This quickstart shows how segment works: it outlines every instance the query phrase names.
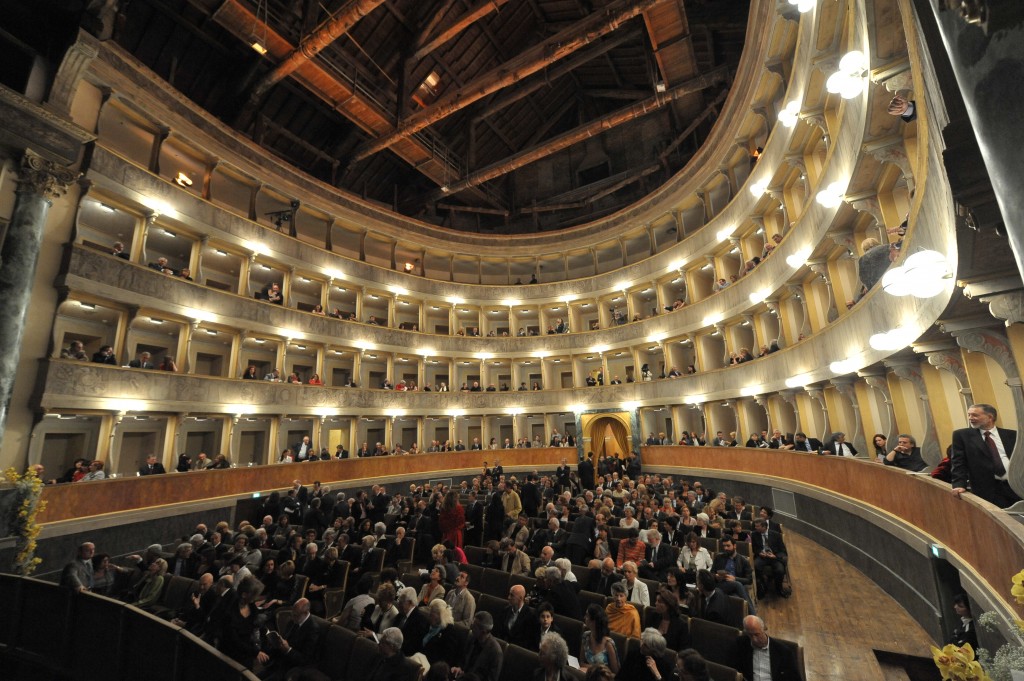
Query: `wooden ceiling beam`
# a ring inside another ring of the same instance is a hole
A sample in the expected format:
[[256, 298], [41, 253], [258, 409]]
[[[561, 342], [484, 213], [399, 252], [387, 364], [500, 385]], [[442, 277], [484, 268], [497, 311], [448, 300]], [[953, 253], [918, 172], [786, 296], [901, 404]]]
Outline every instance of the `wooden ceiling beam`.
[[514, 171], [519, 168], [551, 155], [588, 138], [647, 115], [682, 97], [702, 90], [724, 81], [727, 75], [727, 69], [722, 67], [648, 98], [591, 121], [546, 141], [540, 145], [529, 148], [470, 174], [464, 178], [431, 194], [431, 199], [435, 200], [452, 195]]
[[396, 130], [364, 145], [351, 159], [351, 163], [357, 163], [434, 124], [469, 106], [479, 100], [512, 85], [552, 64], [565, 58], [603, 36], [614, 31], [629, 20], [665, 0], [619, 0], [603, 10], [595, 13], [556, 35], [545, 40], [495, 68], [463, 87], [445, 94], [441, 99], [402, 122]]
[[578, 54], [545, 73], [544, 77], [536, 77], [532, 83], [518, 88], [509, 94], [494, 100], [475, 116], [473, 120], [478, 121], [491, 116], [505, 108], [557, 80], [582, 65], [620, 46], [625, 43], [640, 37], [642, 31], [637, 30], [620, 33], [588, 50]]
[[468, 27], [491, 13], [500, 9], [509, 0], [483, 0], [470, 8], [452, 24], [424, 43], [413, 53], [411, 59], [415, 61], [421, 60], [428, 55], [457, 36]]
[[384, 0], [351, 0], [338, 14], [322, 24], [316, 30], [301, 41], [299, 47], [256, 84], [250, 96], [251, 102], [259, 102], [269, 89], [288, 76], [305, 63], [311, 60], [321, 51], [347, 32], [364, 17], [384, 2]]

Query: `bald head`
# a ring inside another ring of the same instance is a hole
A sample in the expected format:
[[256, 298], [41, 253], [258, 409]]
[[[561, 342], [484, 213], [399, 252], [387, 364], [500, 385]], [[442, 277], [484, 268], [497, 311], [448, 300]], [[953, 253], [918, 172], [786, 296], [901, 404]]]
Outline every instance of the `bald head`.
[[525, 601], [526, 593], [525, 586], [517, 584], [512, 586], [509, 591], [508, 600], [511, 606], [517, 610], [522, 607]]
[[310, 613], [310, 601], [306, 598], [300, 598], [295, 603], [293, 607], [294, 619], [299, 620], [303, 618]]

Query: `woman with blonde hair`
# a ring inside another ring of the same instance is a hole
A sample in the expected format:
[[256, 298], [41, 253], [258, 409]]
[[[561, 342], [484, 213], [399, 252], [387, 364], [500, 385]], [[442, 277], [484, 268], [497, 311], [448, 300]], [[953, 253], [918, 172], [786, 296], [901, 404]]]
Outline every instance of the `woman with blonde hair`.
[[156, 558], [148, 567], [145, 575], [141, 581], [135, 586], [134, 591], [138, 594], [136, 598], [131, 604], [141, 609], [148, 610], [159, 601], [168, 565], [164, 558]]

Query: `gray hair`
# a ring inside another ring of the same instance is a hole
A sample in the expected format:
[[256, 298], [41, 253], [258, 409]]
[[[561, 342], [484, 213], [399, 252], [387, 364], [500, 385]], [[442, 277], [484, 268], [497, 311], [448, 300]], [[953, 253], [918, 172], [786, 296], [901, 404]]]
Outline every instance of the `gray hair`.
[[385, 534], [387, 529], [386, 523], [381, 522], [377, 522], [374, 526], [374, 532], [377, 534]]
[[397, 603], [416, 603], [418, 599], [418, 595], [414, 587], [404, 587], [397, 592]]
[[897, 439], [902, 438], [904, 438], [908, 439], [911, 444], [911, 445], [915, 446], [917, 445], [916, 440], [912, 435], [902, 433], [900, 434], [899, 434]]
[[401, 651], [404, 641], [404, 636], [402, 630], [396, 627], [388, 627], [379, 635], [379, 644], [387, 644], [397, 651]]
[[556, 584], [561, 582], [563, 578], [561, 570], [555, 566], [551, 566], [544, 569], [544, 576], [545, 580], [551, 583]]
[[651, 627], [647, 627], [641, 634], [641, 644], [645, 646], [652, 656], [659, 657], [664, 655], [667, 649], [667, 641], [657, 628]]
[[493, 617], [489, 612], [481, 610], [476, 612], [474, 616], [474, 622], [478, 624], [481, 629], [486, 632], [491, 632], [494, 626]]
[[568, 558], [559, 558], [554, 561], [555, 566], [559, 569], [564, 577], [572, 568], [572, 564]]
[[661, 534], [658, 530], [654, 529], [650, 529], [647, 534], [648, 540], [654, 539], [661, 540]]
[[624, 584], [620, 582], [616, 582], [611, 585], [610, 590], [613, 596], [619, 593], [626, 594], [627, 590]]
[[539, 647], [539, 656], [543, 662], [545, 658], [551, 661], [554, 668], [560, 669], [567, 664], [569, 652], [567, 644], [563, 637], [557, 633], [553, 632], [548, 632], [541, 637]]
[[443, 628], [454, 623], [453, 616], [448, 603], [441, 599], [435, 599], [430, 602], [428, 608], [432, 613], [436, 611], [438, 615], [441, 627]]

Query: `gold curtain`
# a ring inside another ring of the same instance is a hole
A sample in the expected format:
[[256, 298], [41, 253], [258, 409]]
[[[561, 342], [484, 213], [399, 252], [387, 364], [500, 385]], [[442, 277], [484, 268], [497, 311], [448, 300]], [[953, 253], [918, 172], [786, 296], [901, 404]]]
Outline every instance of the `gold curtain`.
[[590, 428], [591, 445], [596, 456], [605, 455], [622, 457], [631, 451], [629, 445], [629, 430], [619, 419], [608, 417], [596, 419]]

